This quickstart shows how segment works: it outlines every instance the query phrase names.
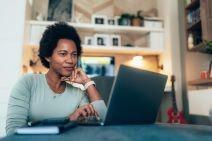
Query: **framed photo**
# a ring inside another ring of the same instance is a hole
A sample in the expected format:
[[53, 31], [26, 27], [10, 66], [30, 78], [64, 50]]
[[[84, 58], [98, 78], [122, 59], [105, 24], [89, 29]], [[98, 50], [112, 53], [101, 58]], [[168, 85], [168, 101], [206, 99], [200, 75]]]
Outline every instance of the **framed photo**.
[[109, 35], [105, 34], [96, 34], [95, 33], [94, 38], [95, 45], [100, 46], [109, 46], [110, 44], [110, 39]]
[[101, 15], [92, 15], [92, 23], [95, 24], [104, 24], [102, 25], [107, 24], [107, 16]]
[[88, 36], [86, 37], [85, 38], [85, 45], [94, 45], [94, 37]]
[[210, 61], [209, 70], [209, 78], [212, 78], [212, 61]]
[[48, 11], [48, 16], [47, 20], [52, 21], [65, 21], [70, 22], [72, 18], [73, 8], [72, 9], [73, 5], [73, 0], [49, 0]]
[[110, 25], [117, 25], [117, 24], [116, 20], [112, 18], [108, 18], [107, 20], [107, 24]]
[[121, 46], [121, 36], [119, 35], [111, 35], [110, 38], [111, 46]]

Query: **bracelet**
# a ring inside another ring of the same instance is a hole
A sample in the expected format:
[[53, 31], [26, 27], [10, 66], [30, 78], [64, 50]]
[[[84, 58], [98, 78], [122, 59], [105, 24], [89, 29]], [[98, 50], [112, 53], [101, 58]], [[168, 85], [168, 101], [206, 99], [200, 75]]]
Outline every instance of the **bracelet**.
[[87, 90], [89, 86], [94, 85], [95, 86], [96, 85], [94, 81], [91, 81], [87, 82], [84, 86], [85, 90]]

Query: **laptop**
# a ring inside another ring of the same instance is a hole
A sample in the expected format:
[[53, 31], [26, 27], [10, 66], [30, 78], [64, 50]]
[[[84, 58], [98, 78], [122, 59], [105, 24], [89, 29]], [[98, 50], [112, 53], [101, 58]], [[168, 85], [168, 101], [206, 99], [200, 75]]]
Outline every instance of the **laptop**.
[[127, 124], [150, 124], [155, 122], [159, 109], [162, 100], [167, 79], [167, 76], [165, 75], [149, 71], [139, 69], [123, 65], [121, 65], [119, 69], [118, 73], [113, 83], [113, 84], [107, 106], [107, 110], [105, 118], [101, 121], [95, 121], [87, 120], [82, 122], [81, 124], [86, 125], [104, 125]]

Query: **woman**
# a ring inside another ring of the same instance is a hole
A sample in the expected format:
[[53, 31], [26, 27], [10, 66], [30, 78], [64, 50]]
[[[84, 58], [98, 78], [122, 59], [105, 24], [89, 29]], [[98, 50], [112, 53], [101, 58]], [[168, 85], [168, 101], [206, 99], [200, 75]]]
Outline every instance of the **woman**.
[[[79, 120], [85, 119], [87, 117], [94, 116], [97, 118], [104, 118], [106, 107], [104, 102], [101, 98], [100, 95], [95, 87], [95, 83], [89, 79], [85, 72], [81, 68], [77, 68], [77, 61], [81, 54], [81, 42], [78, 34], [74, 28], [63, 22], [60, 22], [55, 24], [48, 27], [44, 32], [40, 42], [39, 55], [41, 61], [44, 66], [50, 70], [45, 74], [28, 74], [21, 77], [11, 92], [10, 101], [9, 99], [7, 118], [6, 130], [7, 134], [11, 134], [15, 132], [15, 129], [22, 126], [26, 126], [28, 121], [37, 121], [49, 118], [64, 117], [69, 117], [69, 119], [74, 121]], [[72, 84], [80, 84], [84, 86], [84, 91], [76, 87]]]

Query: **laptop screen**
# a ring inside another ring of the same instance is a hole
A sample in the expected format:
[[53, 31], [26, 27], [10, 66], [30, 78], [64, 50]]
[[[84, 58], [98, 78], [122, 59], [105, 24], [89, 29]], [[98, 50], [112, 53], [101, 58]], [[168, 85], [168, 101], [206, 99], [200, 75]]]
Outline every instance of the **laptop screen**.
[[127, 66], [121, 65], [118, 72], [117, 76], [114, 81], [111, 91], [109, 100], [107, 113], [105, 119], [105, 124], [145, 124], [154, 123], [156, 119], [159, 108], [163, 97], [165, 86], [167, 80], [167, 76], [162, 74], [157, 73], [139, 69]]

